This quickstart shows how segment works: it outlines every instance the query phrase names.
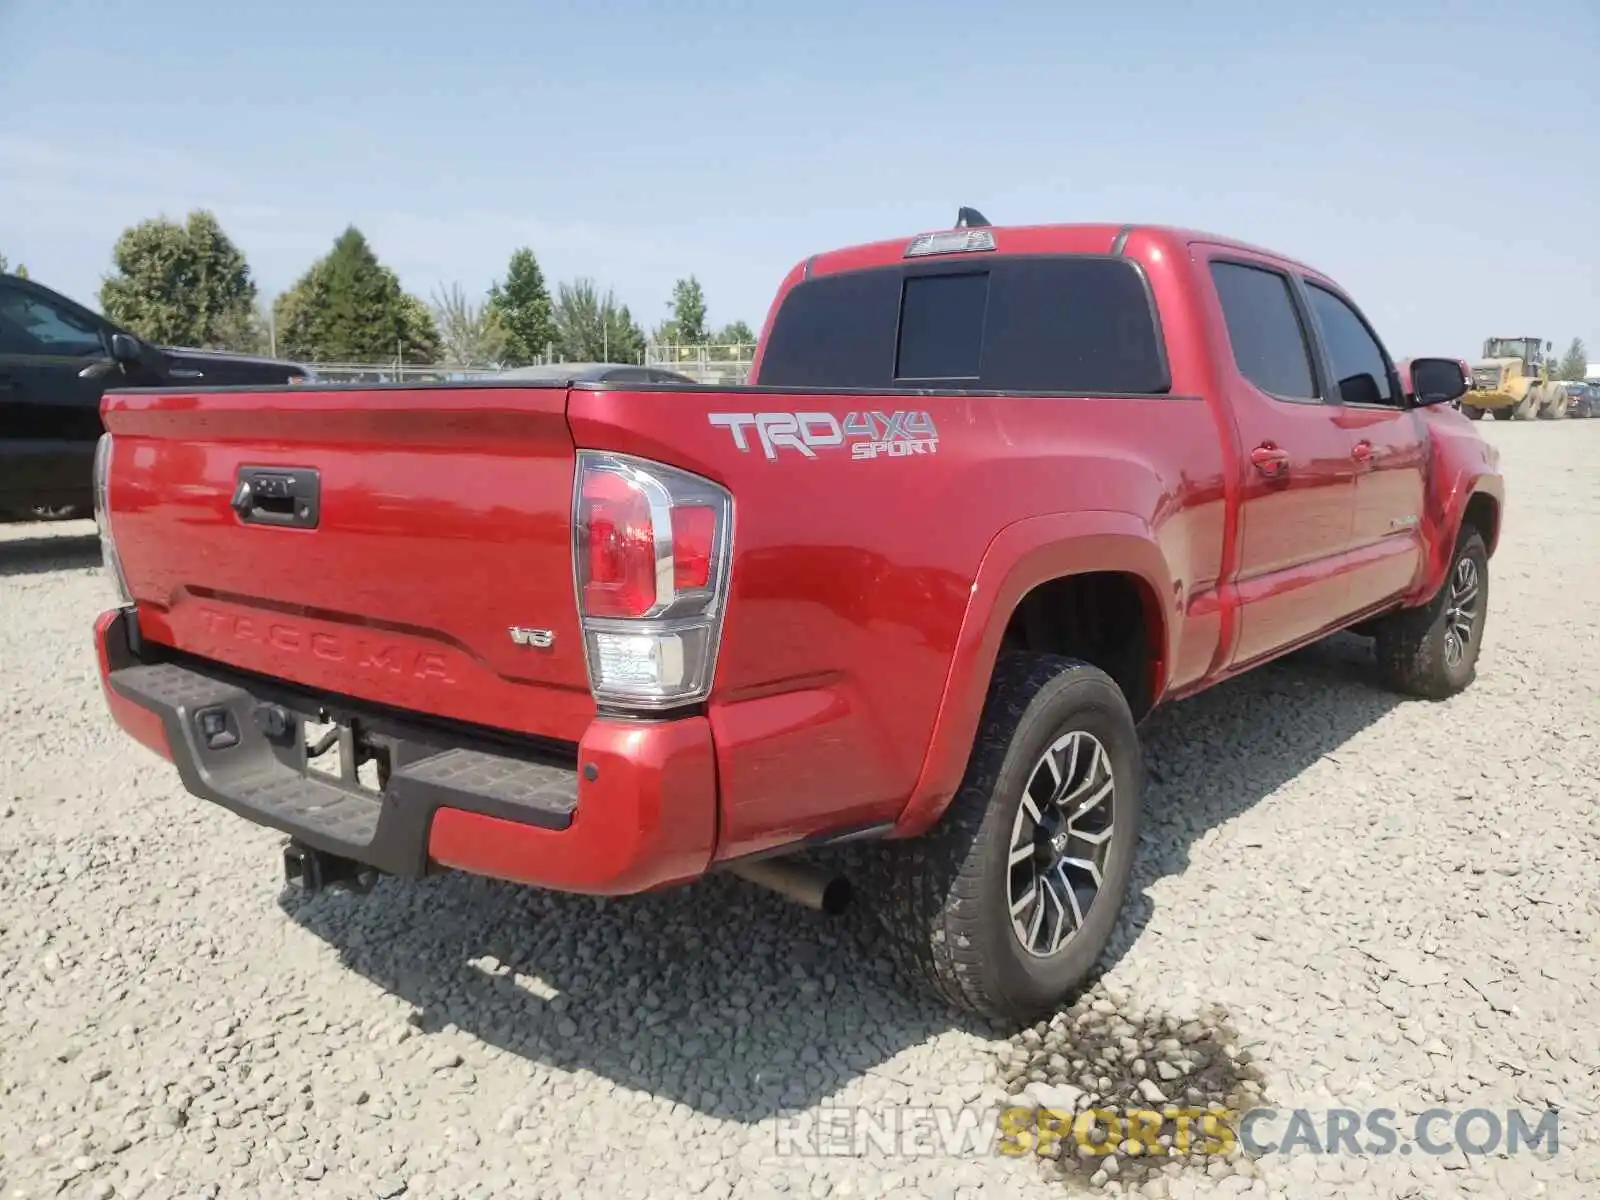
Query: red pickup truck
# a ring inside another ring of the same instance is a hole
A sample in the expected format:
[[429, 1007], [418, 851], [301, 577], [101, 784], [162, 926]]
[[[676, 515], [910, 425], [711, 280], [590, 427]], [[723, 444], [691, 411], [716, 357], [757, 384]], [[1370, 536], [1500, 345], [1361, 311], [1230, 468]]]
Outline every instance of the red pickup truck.
[[727, 869], [825, 906], [842, 894], [796, 856], [822, 844], [867, 838], [865, 880], [901, 962], [956, 1005], [1006, 1018], [1033, 1018], [1081, 984], [1103, 951], [1128, 885], [1141, 803], [1139, 722], [1151, 711], [1344, 627], [1375, 637], [1378, 672], [1402, 692], [1441, 699], [1473, 680], [1503, 500], [1496, 453], [1450, 405], [1464, 385], [1454, 359], [1411, 359], [1407, 388], [1367, 320], [1334, 282], [1304, 265], [1233, 240], [1164, 228], [1081, 225], [997, 228], [983, 223], [814, 255], [782, 280], [748, 387], [568, 381], [120, 391], [107, 394], [95, 485], [105, 559], [123, 600], [95, 628], [107, 702], [124, 730], [173, 762], [190, 792], [286, 834], [289, 873], [311, 887], [455, 869], [572, 892], [633, 894]]

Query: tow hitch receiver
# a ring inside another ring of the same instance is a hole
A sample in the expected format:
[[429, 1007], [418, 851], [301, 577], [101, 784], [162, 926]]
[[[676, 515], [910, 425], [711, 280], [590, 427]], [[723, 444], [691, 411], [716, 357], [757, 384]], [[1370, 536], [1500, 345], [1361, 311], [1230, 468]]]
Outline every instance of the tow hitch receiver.
[[308, 896], [329, 888], [338, 888], [363, 895], [371, 891], [379, 874], [374, 868], [350, 859], [322, 852], [291, 839], [283, 847], [285, 882], [300, 886]]

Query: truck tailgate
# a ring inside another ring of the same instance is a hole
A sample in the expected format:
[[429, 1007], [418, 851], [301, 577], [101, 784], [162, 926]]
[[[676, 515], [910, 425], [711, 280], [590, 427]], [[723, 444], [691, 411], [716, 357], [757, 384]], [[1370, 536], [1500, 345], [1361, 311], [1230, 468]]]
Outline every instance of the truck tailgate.
[[[571, 545], [574, 449], [566, 420], [566, 388], [453, 385], [446, 388], [286, 388], [260, 392], [110, 393], [103, 414], [114, 443], [109, 486], [110, 522], [144, 637], [195, 655], [330, 693], [515, 731], [576, 742], [593, 713], [576, 610]], [[241, 479], [261, 478], [316, 479], [314, 526], [272, 524], [273, 513], [243, 515], [232, 507]]]

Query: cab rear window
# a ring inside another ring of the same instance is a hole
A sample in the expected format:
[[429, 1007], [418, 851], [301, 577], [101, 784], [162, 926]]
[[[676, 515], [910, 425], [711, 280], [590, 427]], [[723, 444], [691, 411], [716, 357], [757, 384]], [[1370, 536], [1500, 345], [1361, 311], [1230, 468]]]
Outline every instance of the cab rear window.
[[825, 276], [798, 284], [788, 293], [775, 319], [763, 355], [758, 383], [774, 386], [877, 389], [943, 388], [1057, 394], [1162, 394], [1170, 389], [1170, 378], [1151, 296], [1139, 267], [1127, 259], [1083, 256], [1014, 256], [971, 262], [922, 262]]

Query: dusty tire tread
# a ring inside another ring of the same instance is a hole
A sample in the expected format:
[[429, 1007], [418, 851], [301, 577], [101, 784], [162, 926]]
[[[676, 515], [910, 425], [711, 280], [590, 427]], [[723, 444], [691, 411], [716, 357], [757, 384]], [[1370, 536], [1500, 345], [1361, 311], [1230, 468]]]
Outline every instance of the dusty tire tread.
[[985, 987], [980, 938], [983, 832], [996, 786], [1016, 732], [1042, 690], [1069, 672], [1089, 672], [1104, 678], [1096, 668], [1077, 660], [1054, 655], [1016, 654], [1004, 656], [997, 664], [963, 782], [937, 826], [922, 837], [883, 847], [871, 865], [879, 915], [888, 933], [888, 950], [897, 968], [953, 1006], [997, 1018], [1011, 1015], [1008, 1002]]
[[[1375, 630], [1375, 654], [1382, 679], [1394, 691], [1424, 699], [1443, 700], [1459, 692], [1475, 680], [1477, 652], [1474, 647], [1472, 666], [1460, 683], [1451, 680], [1443, 659], [1444, 647], [1440, 630], [1455, 566], [1463, 555], [1475, 549], [1485, 563], [1488, 555], [1481, 535], [1475, 527], [1466, 526], [1459, 535], [1444, 582], [1429, 604], [1395, 613], [1383, 619]], [[1480, 626], [1475, 636], [1481, 646], [1482, 622], [1487, 620], [1489, 581], [1487, 570], [1480, 572]]]

